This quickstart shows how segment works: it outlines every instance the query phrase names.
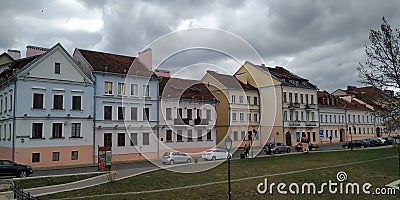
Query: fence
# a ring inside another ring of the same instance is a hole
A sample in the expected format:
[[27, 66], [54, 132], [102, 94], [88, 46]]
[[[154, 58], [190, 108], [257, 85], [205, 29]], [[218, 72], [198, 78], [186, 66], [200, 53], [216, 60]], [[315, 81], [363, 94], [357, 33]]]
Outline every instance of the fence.
[[27, 193], [25, 193], [21, 188], [20, 190], [17, 186], [13, 185], [12, 187], [11, 185], [11, 188], [13, 192], [14, 199], [21, 200], [40, 200], [38, 199], [40, 198], [36, 197], [31, 196], [29, 192]]

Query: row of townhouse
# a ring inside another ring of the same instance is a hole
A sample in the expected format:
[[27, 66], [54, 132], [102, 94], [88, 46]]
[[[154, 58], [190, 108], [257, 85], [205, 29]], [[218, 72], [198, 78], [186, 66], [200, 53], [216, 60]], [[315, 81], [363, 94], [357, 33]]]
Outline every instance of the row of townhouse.
[[0, 117], [0, 157], [37, 167], [87, 164], [97, 162], [98, 146], [111, 146], [114, 161], [118, 161], [159, 158], [164, 152], [172, 149], [195, 153], [199, 153], [214, 146], [216, 142], [216, 130], [214, 125], [216, 120], [215, 106], [219, 102], [201, 81], [187, 80], [158, 76], [151, 70], [151, 49], [140, 52], [138, 57], [134, 57], [80, 49], [75, 49], [73, 56], [69, 55], [59, 43], [50, 49], [28, 46], [27, 58], [13, 58], [5, 54], [0, 55], [1, 74], [0, 99], [1, 110]]
[[[268, 141], [275, 141], [284, 143], [289, 146], [293, 146], [300, 142], [301, 137], [307, 137], [313, 143], [329, 143], [331, 137], [333, 142], [341, 142], [372, 137], [378, 137], [384, 135], [384, 123], [382, 119], [375, 115], [375, 109], [379, 109], [379, 104], [366, 103], [366, 99], [362, 99], [354, 92], [358, 88], [352, 87], [347, 90], [338, 90], [331, 94], [325, 91], [322, 92], [308, 80], [298, 76], [283, 67], [267, 67], [263, 65], [256, 65], [247, 61], [238, 70], [233, 76], [218, 73], [214, 71], [208, 71], [202, 80], [220, 101], [216, 108], [218, 113], [217, 124], [217, 143], [222, 141], [227, 136], [233, 139], [235, 147], [242, 147], [246, 145], [252, 145], [260, 147]], [[363, 93], [370, 93], [377, 94], [376, 90], [372, 91], [363, 91]], [[250, 137], [257, 133], [255, 138]], [[254, 114], [253, 121], [250, 117]]]

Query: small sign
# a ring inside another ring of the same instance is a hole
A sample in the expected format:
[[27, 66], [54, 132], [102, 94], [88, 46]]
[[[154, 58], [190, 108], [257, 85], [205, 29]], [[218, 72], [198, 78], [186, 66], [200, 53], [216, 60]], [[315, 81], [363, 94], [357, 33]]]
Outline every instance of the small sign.
[[101, 171], [110, 171], [111, 169], [112, 154], [111, 147], [107, 146], [103, 147], [105, 146], [100, 147], [99, 145], [98, 150], [98, 170]]
[[319, 133], [320, 133], [320, 138], [323, 138], [324, 136], [324, 130], [321, 129]]

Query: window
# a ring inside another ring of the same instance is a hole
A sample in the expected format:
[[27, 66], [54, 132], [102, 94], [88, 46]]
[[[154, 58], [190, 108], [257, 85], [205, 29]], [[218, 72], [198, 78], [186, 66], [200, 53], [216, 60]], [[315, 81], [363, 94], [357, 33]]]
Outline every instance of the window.
[[193, 141], [192, 132], [192, 130], [188, 130], [187, 136], [188, 134], [187, 138], [187, 141]]
[[117, 94], [120, 95], [125, 95], [126, 94], [125, 91], [125, 83], [118, 83], [118, 87]]
[[206, 118], [207, 120], [211, 120], [211, 110], [207, 109], [206, 112]]
[[236, 113], [232, 113], [232, 120], [234, 121], [238, 120], [237, 119]]
[[11, 140], [12, 126], [13, 125], [9, 124], [9, 135], [8, 140]]
[[300, 113], [300, 120], [303, 121], [304, 121], [304, 112], [302, 110]]
[[212, 137], [211, 130], [208, 131], [206, 136], [208, 141], [211, 141], [212, 139]]
[[308, 94], [305, 94], [306, 105], [307, 104], [309, 103], [309, 98]]
[[359, 134], [362, 134], [361, 129], [360, 127], [359, 130]]
[[192, 109], [187, 109], [187, 119], [192, 119], [192, 113], [193, 115], [192, 110]]
[[245, 135], [246, 137], [245, 131], [241, 131], [241, 140], [245, 140]]
[[60, 63], [58, 63], [56, 62], [54, 66], [54, 73], [56, 74], [60, 74]]
[[247, 104], [250, 104], [251, 102], [250, 96], [247, 96]]
[[8, 111], [7, 110], [8, 104], [8, 99], [6, 95], [5, 97], [5, 108], [4, 112]]
[[298, 93], [295, 93], [295, 103], [298, 103]]
[[145, 97], [149, 97], [150, 96], [149, 93], [150, 92], [149, 89], [150, 91], [149, 85], [143, 85], [143, 96]]
[[78, 160], [78, 151], [72, 151], [71, 154], [71, 160]]
[[313, 106], [314, 102], [314, 95], [310, 95], [311, 99], [311, 103]]
[[118, 107], [118, 120], [124, 120], [125, 112], [125, 107]]
[[143, 133], [143, 145], [149, 145], [149, 133]]
[[71, 137], [75, 138], [79, 138], [80, 136], [81, 127], [81, 123], [72, 123], [71, 126]]
[[104, 106], [104, 120], [112, 120], [112, 106]]
[[172, 130], [166, 130], [166, 141], [168, 142], [172, 142]]
[[202, 141], [202, 130], [198, 130], [198, 134], [197, 141]]
[[287, 111], [284, 111], [283, 116], [283, 120], [286, 121], [287, 121]]
[[118, 133], [117, 144], [119, 146], [125, 146], [125, 133]]
[[104, 94], [111, 94], [109, 95], [113, 94], [113, 83], [108, 81], [105, 81], [104, 84]]
[[57, 109], [59, 110], [63, 109], [63, 95], [54, 95], [53, 104], [53, 109]]
[[44, 96], [43, 94], [35, 93], [34, 92], [33, 99], [33, 109], [43, 109], [43, 96]]
[[32, 160], [33, 164], [35, 162], [40, 162], [40, 153], [32, 153]]
[[112, 134], [110, 133], [104, 133], [103, 144], [105, 146], [110, 146], [111, 148], [112, 144]]
[[178, 119], [182, 119], [183, 117], [183, 112], [182, 108], [179, 108], [177, 109], [178, 113], [177, 119], [178, 117]]
[[72, 110], [81, 110], [81, 96], [72, 96]]
[[304, 102], [303, 98], [303, 94], [300, 94], [300, 103], [303, 104]]
[[243, 104], [244, 101], [244, 97], [243, 96], [239, 96], [239, 103], [242, 104]]
[[233, 94], [231, 99], [232, 103], [235, 103], [236, 101], [236, 96], [234, 95]]
[[258, 105], [258, 97], [254, 97], [254, 105]]
[[60, 152], [53, 152], [52, 155], [52, 161], [59, 161], [60, 157]]
[[149, 121], [149, 108], [143, 108], [143, 120], [145, 120]]
[[235, 131], [233, 133], [234, 136], [233, 137], [236, 142], [238, 139], [238, 133], [239, 132]]
[[247, 114], [248, 118], [248, 121], [251, 122], [252, 120], [251, 113], [249, 113]]
[[320, 117], [320, 122], [323, 122], [323, 114], [321, 114]]
[[292, 103], [293, 101], [292, 93], [290, 91], [289, 93], [289, 103]]
[[3, 99], [1, 95], [0, 99], [1, 97], [0, 102], [0, 113], [2, 113], [3, 109]]
[[287, 96], [286, 92], [283, 92], [283, 102], [287, 102]]
[[138, 85], [136, 84], [131, 84], [131, 95], [134, 96], [138, 96]]
[[130, 145], [133, 146], [137, 146], [137, 133], [131, 133], [130, 136], [131, 134], [130, 141]]
[[172, 108], [166, 108], [166, 120], [172, 120]]
[[[33, 123], [32, 126], [32, 138], [35, 139], [43, 138], [43, 132], [42, 134], [43, 127], [43, 123]], [[6, 134], [5, 132], [4, 134]]]
[[244, 121], [244, 113], [240, 113], [239, 117], [240, 115], [240, 121]]
[[131, 120], [133, 121], [137, 121], [137, 114], [138, 108], [136, 107], [131, 107]]
[[197, 119], [201, 119], [202, 114], [202, 110], [201, 109], [197, 109]]
[[52, 138], [62, 138], [62, 129], [63, 123], [53, 123], [52, 134]]
[[178, 142], [182, 142], [182, 130], [177, 130], [177, 140]]
[[2, 138], [3, 140], [6, 138], [4, 137], [5, 138], [3, 139], [2, 135], [2, 129], [1, 128], [2, 128], [0, 124], [0, 141]]
[[258, 114], [254, 114], [254, 121], [257, 122], [258, 122]]
[[335, 138], [339, 137], [338, 136], [338, 132], [339, 131], [335, 130]]

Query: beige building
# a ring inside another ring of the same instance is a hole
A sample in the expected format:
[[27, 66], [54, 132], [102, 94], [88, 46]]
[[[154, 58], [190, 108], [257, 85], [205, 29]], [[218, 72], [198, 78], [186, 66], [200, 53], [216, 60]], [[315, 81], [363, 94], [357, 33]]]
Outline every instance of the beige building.
[[224, 146], [224, 140], [227, 134], [233, 141], [233, 148], [244, 147], [245, 145], [252, 146], [260, 146], [259, 122], [260, 118], [260, 103], [258, 91], [256, 88], [249, 84], [237, 80], [234, 76], [221, 74], [214, 71], [208, 71], [202, 79], [202, 80], [212, 92], [219, 101], [219, 103], [216, 107], [217, 113], [217, 120], [216, 124], [217, 130], [217, 145]]

